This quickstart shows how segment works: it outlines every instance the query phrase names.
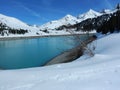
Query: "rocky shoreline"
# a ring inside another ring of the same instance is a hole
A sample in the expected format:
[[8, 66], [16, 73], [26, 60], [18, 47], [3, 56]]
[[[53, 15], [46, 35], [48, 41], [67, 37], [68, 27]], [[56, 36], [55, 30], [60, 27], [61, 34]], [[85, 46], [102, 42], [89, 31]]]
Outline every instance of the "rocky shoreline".
[[84, 46], [80, 45], [63, 53], [57, 56], [44, 65], [45, 66], [56, 64], [70, 62], [76, 60], [78, 58], [83, 55], [85, 48], [87, 45], [97, 39], [98, 38], [94, 35], [90, 37], [86, 40], [82, 42], [84, 42]]

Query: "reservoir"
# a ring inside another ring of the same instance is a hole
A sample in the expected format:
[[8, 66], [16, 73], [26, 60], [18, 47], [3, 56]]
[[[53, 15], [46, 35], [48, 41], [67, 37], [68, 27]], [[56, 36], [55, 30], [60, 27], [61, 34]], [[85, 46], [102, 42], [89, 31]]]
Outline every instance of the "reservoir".
[[89, 37], [85, 35], [80, 35], [79, 38], [77, 38], [74, 36], [63, 36], [47, 37], [38, 38], [28, 39], [12, 40], [8, 40], [0, 41], [0, 68], [3, 69], [18, 69], [25, 68], [38, 67], [43, 65], [49, 61], [53, 58], [67, 50], [71, 49], [76, 46], [80, 43], [78, 39], [83, 40], [87, 39]]

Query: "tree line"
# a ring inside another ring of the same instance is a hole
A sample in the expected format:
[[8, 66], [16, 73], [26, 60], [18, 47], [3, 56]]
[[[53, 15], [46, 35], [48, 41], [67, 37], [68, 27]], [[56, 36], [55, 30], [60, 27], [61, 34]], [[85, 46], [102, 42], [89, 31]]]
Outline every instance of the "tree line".
[[23, 34], [28, 33], [28, 30], [20, 29], [19, 30], [17, 29], [11, 28], [2, 23], [0, 23], [0, 33], [3, 37], [6, 33], [7, 35], [12, 34]]
[[120, 32], [120, 10], [117, 11], [117, 12], [113, 14], [111, 18], [107, 21], [104, 22], [103, 25], [100, 26], [97, 30], [97, 32], [101, 32], [103, 34], [107, 34], [108, 32], [112, 33], [116, 31], [119, 32]]
[[66, 30], [64, 29], [68, 30], [71, 29], [75, 29], [75, 31], [89, 32], [95, 30], [99, 33], [105, 34], [110, 33], [116, 32], [114, 31], [120, 32], [120, 6], [119, 3], [116, 7], [116, 9], [114, 11], [116, 12], [108, 14], [104, 14], [100, 16], [94, 18], [90, 18], [83, 21], [74, 25], [65, 25], [61, 26], [55, 30]]

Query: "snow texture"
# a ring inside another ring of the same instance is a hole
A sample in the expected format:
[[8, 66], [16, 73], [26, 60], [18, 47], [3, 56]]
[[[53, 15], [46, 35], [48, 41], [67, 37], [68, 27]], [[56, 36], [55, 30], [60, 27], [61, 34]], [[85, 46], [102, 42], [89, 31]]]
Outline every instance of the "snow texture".
[[[80, 21], [75, 17], [71, 15], [69, 15], [69, 14], [62, 18], [62, 19], [49, 22], [48, 23], [41, 26], [35, 26], [37, 25], [30, 26], [27, 24], [21, 21], [20, 20], [13, 17], [8, 16], [1, 14], [0, 15], [0, 23], [4, 24], [5, 25], [10, 28], [19, 30], [21, 29], [28, 30], [28, 33], [25, 33], [24, 35], [14, 34], [16, 35], [12, 34], [9, 34], [9, 36], [5, 33], [4, 34], [4, 36], [0, 35], [0, 38], [11, 37], [24, 37], [37, 36], [56, 35], [66, 35], [71, 34], [65, 30], [62, 30], [58, 31], [55, 29], [63, 25], [72, 25], [77, 23], [78, 22]], [[78, 34], [83, 34], [83, 32], [75, 32], [76, 34], [80, 33]], [[47, 33], [42, 30], [46, 30], [49, 32]], [[4, 32], [5, 32], [9, 32], [6, 30], [8, 29], [4, 30]], [[96, 32], [94, 31], [90, 33]]]
[[[11, 37], [19, 37], [38, 36], [58, 35], [62, 35], [71, 34], [65, 30], [57, 31], [56, 29], [60, 27], [60, 26], [67, 25], [67, 26], [77, 24], [75, 23], [79, 23], [85, 20], [90, 18], [94, 18], [100, 16], [104, 14], [108, 14], [116, 12], [116, 8], [115, 10], [109, 10], [105, 9], [104, 11], [100, 13], [101, 12], [97, 12], [91, 9], [88, 12], [81, 14], [77, 17], [75, 17], [71, 15], [69, 15], [69, 14], [62, 18], [61, 19], [52, 21], [47, 23], [40, 26], [33, 25], [31, 26], [27, 24], [16, 18], [8, 16], [1, 14], [0, 15], [0, 23], [1, 23], [7, 26], [7, 27], [11, 27], [10, 28], [19, 30], [21, 29], [28, 30], [28, 33], [24, 34], [25, 35], [21, 35], [15, 34], [16, 35], [10, 34], [9, 33], [9, 37], [6, 33], [4, 33], [4, 36], [1, 36], [0, 34], [0, 38]], [[84, 32], [74, 32], [77, 33], [81, 34]], [[4, 32], [8, 32], [7, 30], [4, 30]], [[47, 33], [44, 31], [47, 30]]]
[[78, 19], [75, 17], [71, 15], [67, 15], [61, 19], [49, 22], [41, 26], [40, 27], [41, 31], [42, 30], [48, 29], [49, 30], [57, 28], [63, 25], [71, 25], [76, 24], [77, 21], [78, 23]]
[[101, 16], [102, 14], [91, 9], [89, 11], [83, 14], [80, 14], [78, 17], [79, 21], [81, 21], [85, 20], [89, 18], [94, 18], [98, 16]]
[[80, 58], [75, 61], [69, 63], [63, 64], [59, 64], [50, 66], [34, 68], [18, 70], [1, 70], [0, 73], [0, 90], [45, 90], [120, 90], [120, 45], [120, 34], [110, 34], [112, 35], [108, 35], [105, 37], [99, 38], [97, 41], [97, 47], [95, 51], [95, 56], [90, 58], [91, 57], [86, 56], [86, 55]]

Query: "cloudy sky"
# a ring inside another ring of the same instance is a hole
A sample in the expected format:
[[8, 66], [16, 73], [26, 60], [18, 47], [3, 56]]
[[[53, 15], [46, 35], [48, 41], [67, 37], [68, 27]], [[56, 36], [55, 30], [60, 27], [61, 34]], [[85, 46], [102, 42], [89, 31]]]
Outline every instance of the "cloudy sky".
[[29, 24], [35, 24], [39, 25], [43, 24], [52, 20], [55, 20], [61, 18], [67, 14], [70, 14], [76, 16], [85, 12], [91, 9], [98, 11], [105, 9], [114, 9], [115, 5], [120, 2], [120, 0], [1, 0], [0, 5], [0, 14], [4, 14], [10, 16], [15, 17]]

